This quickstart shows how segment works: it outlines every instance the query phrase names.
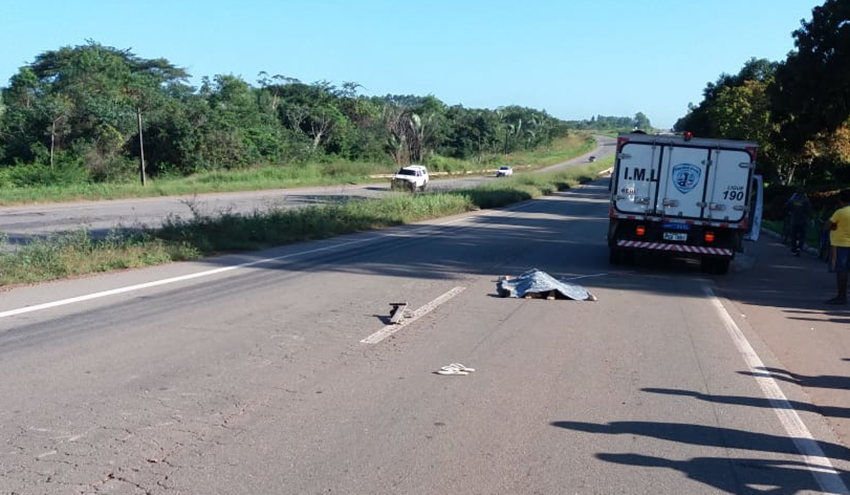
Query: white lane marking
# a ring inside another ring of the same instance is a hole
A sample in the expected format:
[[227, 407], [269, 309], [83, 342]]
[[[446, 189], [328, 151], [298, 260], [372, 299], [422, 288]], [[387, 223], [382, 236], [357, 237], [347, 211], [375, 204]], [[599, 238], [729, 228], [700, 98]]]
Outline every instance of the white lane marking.
[[144, 289], [212, 275], [297, 256], [319, 252], [343, 246], [347, 246], [370, 241], [375, 238], [369, 238], [331, 246], [324, 247], [276, 257], [267, 258], [225, 267], [164, 279], [103, 291], [51, 302], [0, 312], [0, 318], [8, 317], [71, 304]]
[[404, 234], [390, 233], [320, 248], [252, 261], [230, 266], [159, 280], [109, 290], [36, 305], [0, 312], [0, 318], [8, 317], [62, 306], [110, 296], [183, 281], [204, 277], [266, 263], [329, 250], [383, 239], [387, 237], [399, 237], [417, 233], [435, 226], [449, 225], [467, 219], [464, 217], [436, 224], [432, 224], [412, 230]]
[[[368, 238], [280, 256], [262, 259], [235, 265], [139, 284], [84, 295], [0, 312], [0, 319], [96, 299], [168, 284], [204, 277], [266, 263], [318, 252], [384, 239], [388, 237], [403, 237], [436, 227], [454, 224], [469, 219], [469, 215], [447, 221], [429, 224], [402, 234], [396, 233], [385, 233]], [[518, 211], [529, 205], [530, 201], [512, 207], [483, 211], [474, 216], [485, 216], [507, 211]]]
[[609, 274], [607, 273], [600, 273], [598, 274], [586, 275], [567, 278], [561, 279], [560, 280], [564, 281], [568, 281], [586, 278], [599, 277], [606, 276]]
[[850, 492], [835, 469], [784, 394], [775, 380], [763, 371], [766, 367], [712, 289], [707, 287], [706, 292], [735, 344], [765, 396], [769, 401], [785, 430], [792, 440], [823, 492], [833, 494], [850, 495]]
[[456, 287], [416, 310], [412, 317], [404, 319], [402, 324], [388, 325], [360, 341], [361, 343], [370, 344], [376, 344], [395, 333], [405, 326], [415, 321], [435, 309], [435, 308], [451, 299], [465, 290], [465, 287]]

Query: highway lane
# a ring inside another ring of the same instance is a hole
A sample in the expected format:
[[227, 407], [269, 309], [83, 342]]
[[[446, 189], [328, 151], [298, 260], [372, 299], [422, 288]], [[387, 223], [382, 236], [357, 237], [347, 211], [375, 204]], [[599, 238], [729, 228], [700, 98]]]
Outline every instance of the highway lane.
[[[190, 218], [195, 212], [208, 215], [230, 212], [248, 213], [270, 209], [295, 208], [337, 201], [341, 198], [378, 198], [389, 191], [388, 180], [371, 184], [346, 184], [334, 186], [226, 193], [211, 193], [207, 194], [100, 201], [92, 201], [0, 207], [0, 233], [4, 233], [12, 243], [23, 243], [28, 237], [76, 229], [82, 226], [95, 235], [104, 235], [113, 229], [120, 228], [159, 227], [163, 220], [171, 216]], [[476, 176], [445, 179], [435, 176], [431, 186], [431, 190], [445, 190], [476, 186], [484, 182], [497, 180], [493, 177]], [[587, 156], [594, 154], [600, 159], [613, 154], [614, 139], [606, 136], [596, 136], [600, 146], [595, 150], [575, 159], [549, 167], [544, 170], [555, 170], [565, 167], [587, 164]]]
[[[819, 493], [847, 493], [850, 451], [809, 404], [806, 392], [794, 384], [753, 376], [753, 363], [733, 337], [730, 319], [764, 367], [781, 368], [782, 364], [730, 302], [709, 297], [715, 282], [687, 263], [609, 268], [604, 238], [607, 207], [605, 185], [600, 183], [502, 210], [478, 212], [407, 227], [250, 254], [15, 289], [0, 297], [0, 440], [0, 493], [209, 493], [479, 494], [648, 493]], [[495, 296], [495, 279], [533, 267], [580, 282], [600, 299], [594, 302], [501, 299]], [[386, 326], [390, 302], [403, 300], [420, 309], [458, 286], [464, 290], [376, 345], [360, 342]], [[136, 285], [137, 289], [40, 309], [35, 305]], [[468, 376], [440, 376], [433, 372], [454, 361], [477, 369]], [[771, 382], [794, 410], [772, 395]], [[139, 286], [172, 277], [168, 284]], [[218, 270], [203, 277], [173, 279]]]

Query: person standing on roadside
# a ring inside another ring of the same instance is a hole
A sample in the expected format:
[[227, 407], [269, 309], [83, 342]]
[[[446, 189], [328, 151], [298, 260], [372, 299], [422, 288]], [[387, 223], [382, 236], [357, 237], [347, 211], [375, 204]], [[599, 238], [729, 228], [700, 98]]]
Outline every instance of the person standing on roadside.
[[790, 216], [791, 238], [791, 252], [799, 256], [805, 244], [806, 230], [809, 221], [809, 217], [811, 210], [811, 205], [806, 195], [804, 187], [799, 187], [797, 190], [786, 203], [786, 207]]
[[850, 269], [850, 189], [839, 192], [839, 207], [825, 224], [823, 228], [830, 231], [831, 250], [828, 264], [830, 272], [836, 273], [837, 291], [837, 296], [827, 301], [827, 304], [842, 305], [847, 303], [848, 273]]

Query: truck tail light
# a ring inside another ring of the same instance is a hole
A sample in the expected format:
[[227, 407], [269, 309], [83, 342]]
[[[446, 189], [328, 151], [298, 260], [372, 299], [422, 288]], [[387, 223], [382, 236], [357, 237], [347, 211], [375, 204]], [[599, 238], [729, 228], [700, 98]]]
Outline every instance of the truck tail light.
[[645, 235], [646, 231], [645, 226], [641, 225], [638, 225], [635, 230], [635, 232], [637, 236], [642, 237]]
[[714, 232], [710, 231], [706, 231], [704, 236], [705, 242], [710, 243], [714, 242], [715, 238], [715, 236]]

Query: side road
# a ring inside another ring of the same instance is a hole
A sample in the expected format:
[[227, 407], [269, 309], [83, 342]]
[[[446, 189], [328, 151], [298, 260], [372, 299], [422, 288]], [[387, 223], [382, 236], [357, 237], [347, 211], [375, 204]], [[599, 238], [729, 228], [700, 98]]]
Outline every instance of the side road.
[[[85, 201], [0, 207], [0, 235], [5, 235], [12, 244], [24, 243], [29, 236], [45, 235], [52, 232], [73, 230], [84, 226], [93, 236], [103, 236], [113, 228], [146, 226], [153, 228], [161, 226], [163, 219], [173, 215], [189, 219], [195, 211], [204, 214], [215, 214], [221, 212], [246, 213], [273, 208], [287, 209], [334, 202], [350, 198], [379, 198], [389, 191], [389, 181], [370, 184], [343, 184], [332, 186], [291, 188], [287, 189], [200, 194], [195, 196], [175, 196], [136, 198], [102, 201]], [[596, 136], [597, 148], [583, 155], [540, 170], [549, 171], [588, 164], [588, 157], [593, 154], [601, 159], [613, 154], [614, 139], [606, 136]], [[474, 187], [486, 182], [496, 180], [494, 176], [472, 176], [439, 179], [431, 184], [431, 190], [447, 190]]]
[[824, 303], [835, 295], [835, 274], [828, 273], [826, 263], [809, 251], [797, 258], [775, 236], [763, 235], [757, 243], [747, 244], [748, 252], [744, 258], [752, 262], [752, 266], [716, 279], [718, 292], [736, 305], [742, 316], [782, 363], [782, 368], [766, 370], [777, 380], [797, 384], [808, 394], [816, 412], [824, 416], [844, 445], [850, 445], [850, 306], [831, 306]]

